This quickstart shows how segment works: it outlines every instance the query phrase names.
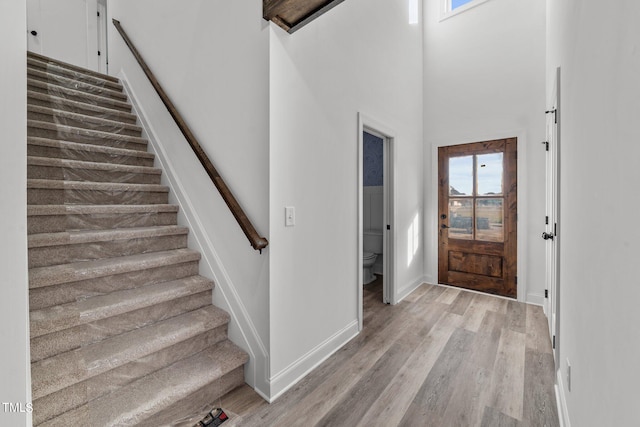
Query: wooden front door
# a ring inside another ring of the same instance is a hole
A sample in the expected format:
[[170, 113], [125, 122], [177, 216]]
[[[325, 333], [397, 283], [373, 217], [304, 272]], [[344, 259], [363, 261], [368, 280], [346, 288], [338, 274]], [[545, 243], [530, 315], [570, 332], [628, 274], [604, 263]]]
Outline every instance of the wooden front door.
[[439, 148], [438, 170], [439, 176], [439, 256], [438, 279], [439, 283], [515, 298], [517, 294], [517, 138], [504, 139], [444, 147]]

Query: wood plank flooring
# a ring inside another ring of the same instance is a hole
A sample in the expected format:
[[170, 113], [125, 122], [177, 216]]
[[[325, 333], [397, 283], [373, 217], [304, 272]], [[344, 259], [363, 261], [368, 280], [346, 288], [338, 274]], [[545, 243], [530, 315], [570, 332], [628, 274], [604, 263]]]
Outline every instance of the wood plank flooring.
[[500, 426], [559, 427], [554, 387], [553, 357], [545, 317], [540, 307], [452, 288], [424, 284], [397, 306], [382, 304], [382, 281], [379, 279], [364, 288], [364, 329], [360, 334], [273, 403], [268, 404], [246, 385], [233, 391], [214, 403], [232, 415], [226, 426], [408, 426], [459, 427], [474, 426], [489, 427]]

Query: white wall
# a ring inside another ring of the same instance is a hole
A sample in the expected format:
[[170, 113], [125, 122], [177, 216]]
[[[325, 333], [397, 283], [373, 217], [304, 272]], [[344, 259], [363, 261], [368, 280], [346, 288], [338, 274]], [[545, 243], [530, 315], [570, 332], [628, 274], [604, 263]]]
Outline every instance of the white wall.
[[426, 204], [425, 232], [426, 248], [426, 275], [433, 280], [437, 280], [437, 147], [514, 136], [518, 137], [518, 209], [519, 213], [518, 236], [518, 299], [542, 304], [544, 292], [544, 245], [539, 236], [544, 226], [545, 197], [544, 192], [545, 156], [540, 143], [545, 137], [545, 3], [539, 0], [492, 0], [440, 22], [440, 0], [425, 0], [424, 112]]
[[[637, 124], [640, 110], [640, 26], [640, 3], [634, 0], [617, 1], [614, 8], [604, 2], [564, 1], [548, 1], [550, 16], [548, 75], [561, 66], [561, 104], [560, 121], [561, 167], [561, 210], [560, 337], [560, 386], [572, 426], [634, 426], [640, 424], [640, 368], [640, 341], [638, 337], [640, 291], [637, 268], [640, 251], [640, 230], [637, 213], [640, 206], [640, 167], [640, 129]], [[567, 357], [571, 364], [571, 392], [567, 386]], [[553, 80], [549, 79], [548, 94], [552, 90]]]
[[[269, 27], [261, 17], [262, 4], [260, 0], [242, 1], [202, 0], [173, 1], [169, 0], [109, 0], [108, 7], [110, 17], [118, 19], [193, 131], [258, 231], [269, 240], [269, 122], [268, 101], [269, 87]], [[236, 299], [236, 316], [247, 315], [246, 328], [240, 331], [235, 323], [230, 324], [230, 335], [252, 335], [262, 355], [261, 377], [255, 383], [266, 382], [269, 339], [269, 259], [272, 245], [260, 254], [252, 249], [243, 233], [189, 147], [175, 132], [175, 126], [165, 116], [167, 112], [148, 96], [148, 85], [114, 27], [109, 23], [109, 69], [112, 74], [125, 75], [149, 114], [147, 118], [152, 129], [160, 138], [166, 159], [184, 191], [180, 196], [192, 229], [190, 245], [205, 245], [201, 269], [218, 271], [214, 302], [221, 305], [222, 299]], [[254, 379], [246, 378], [253, 385]]]
[[[270, 81], [271, 85], [270, 103], [271, 121], [270, 135], [271, 237], [272, 246], [270, 275], [271, 299], [271, 364], [272, 394], [277, 395], [301, 375], [334, 350], [357, 330], [358, 296], [357, 274], [362, 265], [358, 255], [358, 111], [380, 122], [395, 132], [396, 177], [397, 289], [410, 286], [423, 280], [423, 247], [410, 262], [407, 253], [407, 231], [415, 215], [422, 215], [423, 198], [422, 171], [422, 54], [421, 25], [408, 25], [408, 1], [386, 0], [348, 0], [291, 36], [272, 24]], [[284, 206], [296, 206], [296, 227], [284, 227]]]
[[[0, 403], [19, 403], [24, 410], [31, 399], [28, 315], [28, 289], [26, 223], [26, 28], [26, 6], [23, 0], [3, 0], [0, 4], [0, 40], [5, 41], [0, 44], [0, 92], [2, 99], [0, 106], [0, 126], [2, 130], [2, 142], [0, 146], [0, 175], [2, 184], [0, 188], [0, 233], [2, 240], [0, 247], [0, 270], [2, 274], [2, 296], [0, 300], [0, 341], [3, 349], [0, 353], [0, 368], [2, 380], [0, 384]], [[0, 425], [23, 426], [32, 424], [30, 413], [6, 413], [4, 405], [0, 409]]]

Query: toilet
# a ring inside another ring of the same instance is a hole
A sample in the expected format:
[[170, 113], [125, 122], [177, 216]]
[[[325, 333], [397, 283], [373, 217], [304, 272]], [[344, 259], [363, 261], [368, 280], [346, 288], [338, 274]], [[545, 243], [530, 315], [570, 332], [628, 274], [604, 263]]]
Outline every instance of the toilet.
[[363, 232], [363, 285], [373, 282], [376, 278], [373, 272], [373, 267], [379, 254], [382, 254], [383, 240], [382, 230], [370, 230]]

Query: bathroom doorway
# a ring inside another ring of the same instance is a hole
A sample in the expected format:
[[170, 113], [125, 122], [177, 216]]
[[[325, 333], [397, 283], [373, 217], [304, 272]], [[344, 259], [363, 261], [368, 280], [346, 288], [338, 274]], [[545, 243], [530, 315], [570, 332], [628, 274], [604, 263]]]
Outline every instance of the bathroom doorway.
[[358, 289], [358, 300], [359, 326], [362, 330], [363, 290], [365, 286], [382, 286], [381, 298], [383, 303], [396, 304], [395, 285], [394, 250], [395, 246], [394, 229], [394, 188], [393, 183], [394, 171], [394, 132], [378, 122], [359, 113], [358, 158], [358, 246], [357, 250], [359, 263], [357, 283]]

